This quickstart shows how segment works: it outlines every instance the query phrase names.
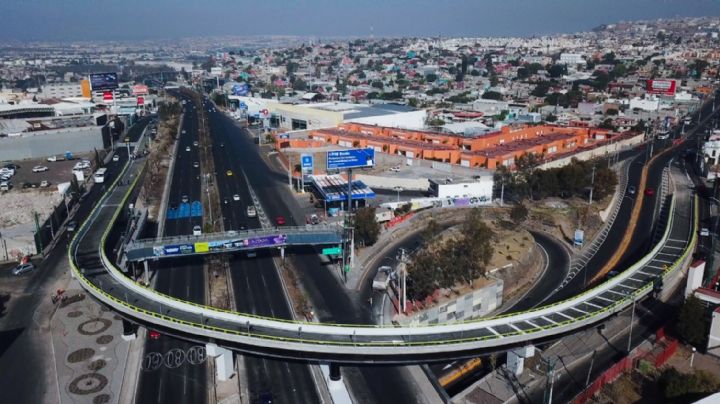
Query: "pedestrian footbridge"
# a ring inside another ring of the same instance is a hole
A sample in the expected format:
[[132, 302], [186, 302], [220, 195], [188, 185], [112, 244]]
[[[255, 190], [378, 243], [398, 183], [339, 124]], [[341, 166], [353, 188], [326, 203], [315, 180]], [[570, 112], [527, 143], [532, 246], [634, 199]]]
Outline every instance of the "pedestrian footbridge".
[[241, 231], [231, 231], [219, 233], [212, 233], [195, 236], [182, 236], [153, 239], [137, 240], [128, 243], [125, 248], [127, 261], [140, 261], [152, 259], [170, 258], [190, 255], [234, 252], [267, 248], [283, 248], [291, 246], [314, 245], [336, 245], [342, 242], [343, 229], [341, 225], [334, 225], [312, 225], [293, 227], [282, 227]]
[[[121, 272], [105, 253], [104, 245], [112, 226], [130, 197], [134, 183], [129, 187], [112, 186], [73, 238], [68, 254], [73, 274], [87, 291], [100, 301], [129, 320], [183, 338], [216, 344], [222, 347], [274, 356], [307, 359], [323, 359], [348, 362], [407, 362], [461, 357], [486, 352], [505, 350], [552, 339], [598, 323], [617, 313], [653, 291], [664, 280], [675, 279], [675, 273], [687, 267], [696, 242], [697, 202], [685, 185], [672, 192], [667, 224], [661, 239], [651, 252], [624, 271], [594, 288], [567, 300], [519, 313], [456, 323], [398, 327], [352, 324], [338, 324], [283, 320], [218, 309], [177, 299], [138, 284]], [[140, 168], [135, 160], [126, 166], [120, 178], [137, 180]], [[281, 233], [289, 237], [291, 233], [288, 228]]]

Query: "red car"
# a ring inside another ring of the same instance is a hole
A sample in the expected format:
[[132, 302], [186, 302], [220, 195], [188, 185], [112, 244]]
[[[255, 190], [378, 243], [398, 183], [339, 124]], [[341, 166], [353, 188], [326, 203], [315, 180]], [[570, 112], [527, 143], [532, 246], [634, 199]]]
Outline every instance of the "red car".
[[161, 334], [158, 332], [154, 330], [151, 330], [149, 333], [149, 338], [153, 340], [157, 340], [160, 338]]
[[645, 193], [646, 196], [651, 197], [654, 195], [654, 189], [652, 188], [646, 188]]
[[277, 225], [285, 225], [286, 222], [284, 217], [282, 216], [278, 216], [277, 218], [276, 216], [276, 221]]

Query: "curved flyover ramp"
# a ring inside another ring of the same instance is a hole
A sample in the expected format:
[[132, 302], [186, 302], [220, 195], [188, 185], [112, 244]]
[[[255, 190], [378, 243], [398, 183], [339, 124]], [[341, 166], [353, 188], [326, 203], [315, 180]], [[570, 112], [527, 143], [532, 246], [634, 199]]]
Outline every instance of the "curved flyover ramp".
[[597, 323], [625, 308], [634, 300], [651, 293], [658, 278], [666, 278], [688, 262], [696, 241], [697, 208], [692, 195], [683, 186], [672, 196], [668, 222], [661, 240], [650, 253], [621, 274], [587, 292], [564, 301], [525, 312], [459, 323], [412, 327], [326, 324], [281, 320], [216, 309], [179, 300], [139, 285], [122, 273], [106, 256], [104, 244], [114, 222], [123, 211], [142, 168], [138, 162], [131, 162], [125, 168], [120, 178], [134, 180], [130, 186], [112, 186], [72, 240], [69, 257], [73, 273], [85, 289], [103, 303], [133, 321], [184, 338], [205, 342], [210, 341], [229, 348], [275, 356], [308, 359], [325, 359], [349, 362], [385, 362], [392, 363], [468, 356], [476, 353], [497, 351], [551, 339]]

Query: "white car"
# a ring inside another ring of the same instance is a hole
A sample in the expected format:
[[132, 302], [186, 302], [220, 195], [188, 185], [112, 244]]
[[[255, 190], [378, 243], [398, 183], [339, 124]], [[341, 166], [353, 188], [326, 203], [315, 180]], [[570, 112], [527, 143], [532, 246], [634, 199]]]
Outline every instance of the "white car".
[[47, 158], [47, 161], [50, 162], [54, 162], [58, 161], [57, 156], [51, 156]]
[[700, 236], [702, 236], [706, 237], [710, 235], [709, 229], [707, 228], [701, 228], [700, 232]]
[[37, 166], [33, 167], [32, 171], [35, 173], [43, 172], [48, 171], [48, 167], [44, 166]]
[[236, 201], [240, 201], [240, 197], [239, 194], [234, 194], [233, 196], [233, 200]]
[[40, 187], [45, 188], [49, 186], [49, 182], [47, 180], [43, 180], [42, 182], [41, 180]]
[[119, 161], [119, 155], [115, 154], [112, 159], [113, 162], [115, 162]]
[[202, 231], [200, 226], [199, 225], [195, 225], [193, 228], [193, 234], [194, 236], [198, 236], [202, 235]]
[[13, 169], [7, 168], [3, 167], [5, 168], [0, 168], [0, 175], [7, 175], [11, 176], [15, 175], [15, 170]]
[[246, 212], [248, 217], [255, 217], [257, 216], [257, 212], [255, 207], [253, 206], [255, 205], [249, 205], [247, 208]]
[[190, 152], [191, 150], [190, 146], [187, 146], [185, 150], [187, 151], [185, 152]]

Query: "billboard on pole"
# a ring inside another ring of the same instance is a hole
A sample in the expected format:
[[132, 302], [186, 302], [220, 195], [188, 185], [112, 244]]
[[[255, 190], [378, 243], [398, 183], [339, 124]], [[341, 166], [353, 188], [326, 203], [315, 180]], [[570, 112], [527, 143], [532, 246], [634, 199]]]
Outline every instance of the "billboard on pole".
[[676, 92], [676, 80], [664, 80], [647, 80], [647, 87], [646, 89], [647, 93], [652, 94], [670, 96], [674, 96]]
[[336, 169], [344, 169], [368, 167], [373, 167], [375, 163], [374, 149], [369, 148], [367, 149], [357, 149], [328, 151], [327, 154], [327, 164], [326, 168], [329, 170]]
[[110, 73], [94, 73], [89, 75], [90, 84], [93, 91], [100, 91], [117, 89], [119, 86], [118, 76], [117, 73], [114, 72]]

